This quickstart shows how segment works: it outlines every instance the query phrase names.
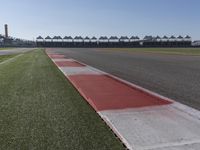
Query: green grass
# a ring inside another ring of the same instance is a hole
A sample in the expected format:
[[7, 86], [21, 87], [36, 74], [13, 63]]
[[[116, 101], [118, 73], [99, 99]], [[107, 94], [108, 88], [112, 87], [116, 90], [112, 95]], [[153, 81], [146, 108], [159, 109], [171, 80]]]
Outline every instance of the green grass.
[[17, 55], [0, 55], [0, 63], [8, 59], [15, 57]]
[[45, 150], [43, 149], [62, 150], [107, 150], [114, 149], [112, 150], [125, 149], [106, 124], [102, 121], [96, 113], [77, 92], [67, 80], [64, 75], [60, 72], [42, 50], [35, 50], [35, 51], [27, 53], [6, 63], [0, 65], [0, 149], [5, 150], [12, 149], [18, 149], [23, 150], [32, 149]]
[[3, 50], [12, 49], [14, 48], [10, 48], [6, 47], [8, 48], [0, 48], [0, 50]]
[[119, 50], [123, 51], [138, 52], [154, 53], [167, 54], [183, 55], [200, 55], [200, 48], [112, 48], [108, 50]]

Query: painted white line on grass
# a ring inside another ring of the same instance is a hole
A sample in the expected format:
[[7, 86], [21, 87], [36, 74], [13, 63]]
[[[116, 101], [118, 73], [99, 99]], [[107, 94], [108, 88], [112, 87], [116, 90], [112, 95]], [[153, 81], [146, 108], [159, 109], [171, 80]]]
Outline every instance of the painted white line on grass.
[[5, 60], [6, 61], [1, 62], [0, 65], [10, 62], [14, 60], [23, 55], [25, 54], [20, 54], [18, 55], [13, 57]]

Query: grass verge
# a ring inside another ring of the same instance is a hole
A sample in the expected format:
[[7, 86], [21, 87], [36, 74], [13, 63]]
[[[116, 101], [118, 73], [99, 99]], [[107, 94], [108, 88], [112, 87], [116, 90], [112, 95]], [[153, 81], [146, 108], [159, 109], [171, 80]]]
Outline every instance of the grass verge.
[[152, 53], [167, 54], [182, 55], [200, 55], [200, 48], [112, 48], [108, 50], [110, 50], [128, 51], [133, 52], [141, 52]]
[[105, 125], [96, 113], [78, 93], [66, 79], [64, 75], [60, 72], [42, 50], [35, 50], [35, 51], [27, 53], [15, 59], [4, 64], [0, 65], [0, 149], [21, 149], [19, 150], [35, 149], [42, 150], [40, 149], [79, 150], [77, 149], [86, 150], [108, 150], [112, 149], [116, 150], [124, 148], [118, 139], [114, 135], [107, 125]]

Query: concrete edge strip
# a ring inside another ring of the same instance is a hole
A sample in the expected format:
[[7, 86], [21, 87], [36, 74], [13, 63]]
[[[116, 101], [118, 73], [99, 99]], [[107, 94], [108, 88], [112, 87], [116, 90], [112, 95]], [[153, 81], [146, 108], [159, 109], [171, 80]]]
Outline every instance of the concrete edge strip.
[[4, 61], [0, 63], [0, 65], [10, 62], [13, 60], [14, 60], [23, 55], [25, 54], [18, 54], [18, 55]]
[[[152, 150], [160, 148], [164, 148], [173, 147], [185, 145], [196, 144], [200, 143], [200, 139], [196, 139], [198, 140], [186, 141], [172, 143], [158, 144], [159, 145], [149, 146], [144, 147], [140, 150]], [[120, 133], [115, 127], [115, 126], [112, 125], [112, 121], [105, 115], [101, 113], [103, 112], [97, 112], [106, 123], [118, 137], [122, 142], [126, 145], [127, 149], [131, 150], [135, 150], [134, 149], [128, 142]]]
[[161, 149], [166, 148], [170, 148], [186, 145], [199, 144], [200, 142], [200, 140], [198, 139], [196, 140], [195, 140], [184, 142], [186, 141], [182, 142], [170, 143], [163, 144], [152, 146], [147, 146], [141, 149], [144, 150], [152, 150], [159, 149], [163, 148]]
[[97, 113], [109, 127], [114, 133], [118, 138], [118, 139], [122, 140], [121, 141], [125, 146], [128, 150], [134, 150], [127, 140], [123, 137], [119, 131], [117, 130], [108, 117], [101, 113], [101, 112], [102, 111], [98, 112]]
[[[146, 89], [142, 87], [132, 83], [124, 80], [115, 76], [95, 68], [86, 64], [73, 59], [70, 60], [73, 60], [91, 68], [93, 70], [101, 72], [103, 74], [105, 74], [116, 80], [117, 80], [132, 87], [137, 89], [154, 96], [159, 98], [173, 102], [174, 103], [170, 104], [172, 106], [196, 118], [200, 120], [200, 111], [199, 111], [195, 109], [180, 103], [168, 98], [156, 93]], [[109, 127], [114, 133], [121, 141], [126, 147], [126, 148], [130, 150], [134, 150], [131, 145], [129, 145], [128, 141], [121, 135], [119, 131], [115, 128], [110, 120], [100, 111], [96, 111], [95, 108], [93, 108], [96, 112]], [[76, 87], [76, 86], [63, 71], [60, 67], [56, 65], [55, 61], [50, 57], [49, 57], [52, 61], [59, 69], [67, 78], [77, 90], [85, 99], [88, 99], [84, 93], [82, 92], [80, 88]], [[49, 56], [47, 52], [46, 50], [47, 55]], [[146, 149], [148, 150], [150, 148]], [[88, 104], [88, 101], [87, 102]]]

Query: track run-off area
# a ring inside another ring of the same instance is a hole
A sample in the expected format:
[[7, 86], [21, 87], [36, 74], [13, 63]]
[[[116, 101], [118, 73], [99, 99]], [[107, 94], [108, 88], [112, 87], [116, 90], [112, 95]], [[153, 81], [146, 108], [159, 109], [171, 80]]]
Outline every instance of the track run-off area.
[[[118, 76], [112, 74], [109, 69], [108, 73], [104, 71], [113, 65], [113, 69], [121, 69], [121, 75], [129, 71], [130, 73], [129, 67], [140, 69], [141, 77], [143, 72], [147, 75], [145, 65], [152, 68], [152, 71], [148, 70], [149, 74], [154, 73], [157, 68], [161, 71], [162, 65], [166, 71], [163, 73], [168, 74], [168, 82], [172, 79], [174, 72], [171, 72], [172, 77], [170, 78], [168, 71], [172, 68], [173, 64], [170, 64], [173, 58], [175, 63], [176, 62], [174, 67], [179, 67], [176, 64], [180, 63], [179, 56], [168, 55], [164, 56], [159, 54], [133, 53], [121, 52], [115, 52], [107, 50], [97, 49], [47, 49], [46, 52], [55, 64], [63, 73], [85, 99], [94, 109], [114, 132], [118, 136], [128, 149], [133, 150], [189, 150], [187, 149], [198, 150], [200, 147], [200, 112], [190, 107], [156, 93], [137, 85], [133, 81], [129, 82]], [[100, 59], [104, 69], [99, 70], [99, 67], [90, 66], [86, 61], [90, 63], [100, 63]], [[198, 59], [200, 57], [189, 56], [185, 56], [181, 60], [185, 63], [184, 59], [192, 61], [192, 57]], [[183, 63], [182, 66], [178, 71], [185, 69]], [[151, 80], [156, 80], [157, 74], [153, 74], [156, 76]], [[85, 58], [84, 63], [79, 61]], [[194, 66], [191, 70], [195, 72]], [[179, 77], [175, 73], [175, 78]], [[163, 89], [161, 85], [157, 87]], [[134, 74], [132, 70], [132, 79]], [[110, 59], [106, 58], [107, 55]], [[122, 61], [128, 62], [127, 64]], [[118, 56], [116, 60], [115, 56]], [[162, 57], [159, 60], [158, 57]], [[164, 57], [170, 57], [167, 59]], [[155, 64], [157, 61], [157, 66]]]

